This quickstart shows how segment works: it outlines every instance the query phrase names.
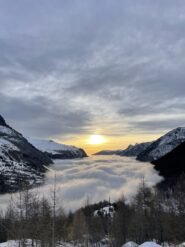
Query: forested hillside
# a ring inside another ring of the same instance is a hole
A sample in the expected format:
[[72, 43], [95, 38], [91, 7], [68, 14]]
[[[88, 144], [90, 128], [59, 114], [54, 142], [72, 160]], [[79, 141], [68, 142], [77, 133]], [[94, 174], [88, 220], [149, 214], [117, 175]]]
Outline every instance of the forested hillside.
[[182, 243], [185, 239], [185, 186], [184, 177], [181, 177], [177, 185], [168, 191], [160, 191], [155, 188], [151, 189], [147, 188], [144, 181], [141, 184], [137, 194], [129, 205], [125, 203], [124, 197], [113, 203], [105, 201], [90, 205], [87, 199], [86, 205], [75, 212], [70, 212], [67, 208], [63, 209], [57, 207], [57, 192], [52, 201], [45, 198], [39, 198], [38, 194], [33, 194], [28, 190], [22, 191], [17, 199], [13, 198], [4, 214], [2, 213], [0, 219], [0, 241], [3, 242], [13, 239], [18, 239], [21, 246], [25, 246], [24, 244], [28, 238], [34, 244], [41, 243], [41, 246], [49, 247], [61, 243], [72, 243], [74, 246], [78, 244], [84, 246], [92, 245], [97, 246], [104, 244], [111, 246], [120, 247], [125, 243], [131, 240], [139, 244], [154, 239], [159, 243]]

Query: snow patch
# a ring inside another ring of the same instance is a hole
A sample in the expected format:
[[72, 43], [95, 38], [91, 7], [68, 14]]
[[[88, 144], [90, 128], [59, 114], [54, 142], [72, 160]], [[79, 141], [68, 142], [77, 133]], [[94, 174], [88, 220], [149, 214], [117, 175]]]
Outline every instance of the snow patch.
[[138, 244], [132, 241], [130, 241], [128, 242], [121, 247], [138, 247]]
[[110, 205], [108, 206], [106, 206], [100, 209], [95, 211], [94, 214], [94, 216], [98, 216], [111, 217], [112, 218], [114, 214], [115, 211], [114, 206]]
[[138, 246], [141, 247], [161, 247], [161, 245], [159, 245], [154, 242], [146, 242]]

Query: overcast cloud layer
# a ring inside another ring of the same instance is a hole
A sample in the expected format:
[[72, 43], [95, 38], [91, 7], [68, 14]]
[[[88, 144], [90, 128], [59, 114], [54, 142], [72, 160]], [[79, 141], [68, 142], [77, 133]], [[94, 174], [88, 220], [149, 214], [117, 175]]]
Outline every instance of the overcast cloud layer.
[[54, 138], [60, 136], [64, 138], [78, 134], [91, 133], [99, 128], [104, 130], [102, 134], [121, 135], [128, 133], [153, 133], [156, 128], [158, 132], [165, 131], [185, 123], [185, 2], [181, 0], [115, 0], [70, 0], [66, 1], [52, 0], [1, 0], [0, 6], [0, 113], [15, 127], [26, 135], [33, 136]]
[[[150, 187], [161, 181], [162, 179], [154, 169], [150, 163], [142, 163], [132, 158], [115, 156], [94, 156], [81, 160], [57, 160], [52, 168], [56, 171], [57, 202], [57, 206], [63, 206], [67, 211], [71, 209], [74, 210], [84, 205], [88, 198], [90, 203], [94, 203], [103, 200], [107, 200], [111, 199], [112, 202], [124, 196], [128, 204], [130, 200], [132, 200], [144, 178], [146, 185]], [[45, 196], [52, 198], [53, 185], [54, 179], [54, 172], [48, 172], [46, 182], [44, 186], [33, 190], [33, 191], [41, 196]], [[0, 197], [1, 203], [1, 208], [6, 206], [10, 199], [9, 195], [4, 195]]]

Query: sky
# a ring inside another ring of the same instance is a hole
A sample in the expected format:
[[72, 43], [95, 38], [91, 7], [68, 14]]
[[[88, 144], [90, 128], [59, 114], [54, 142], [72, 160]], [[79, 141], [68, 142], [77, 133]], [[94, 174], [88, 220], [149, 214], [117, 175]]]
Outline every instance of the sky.
[[[62, 143], [72, 144], [83, 147], [90, 153], [103, 149], [121, 149], [132, 143], [153, 140], [176, 126], [185, 126], [185, 2], [181, 0], [115, 0], [51, 0], [0, 0], [0, 112], [11, 126], [25, 135], [32, 137], [57, 140]], [[103, 135], [107, 141], [101, 145], [91, 145], [87, 143], [89, 136], [95, 134]]]

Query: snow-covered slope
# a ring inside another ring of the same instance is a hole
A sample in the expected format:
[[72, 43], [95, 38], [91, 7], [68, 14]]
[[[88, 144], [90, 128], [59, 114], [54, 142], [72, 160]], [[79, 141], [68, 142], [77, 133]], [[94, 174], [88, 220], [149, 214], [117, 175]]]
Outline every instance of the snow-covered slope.
[[161, 247], [161, 245], [157, 244], [158, 243], [147, 241], [149, 242], [145, 242], [142, 244], [138, 246], [140, 247]]
[[142, 152], [137, 156], [137, 159], [141, 161], [147, 161], [151, 162], [156, 160], [160, 158], [170, 152], [178, 146], [185, 141], [185, 127], [179, 127], [169, 132], [160, 138], [155, 141], [150, 145]]
[[42, 140], [30, 138], [28, 138], [29, 142], [33, 144], [36, 147], [43, 152], [47, 153], [49, 156], [50, 157], [54, 159], [59, 159], [76, 158], [80, 158], [87, 157], [87, 155], [83, 149], [72, 146], [62, 144], [55, 142], [51, 140]]
[[51, 159], [45, 154], [38, 150], [25, 139], [22, 135], [6, 124], [5, 120], [0, 116], [0, 193], [3, 193], [17, 190], [25, 185], [33, 185], [41, 183], [45, 169], [42, 165], [47, 165], [52, 163]]
[[94, 212], [94, 216], [107, 217], [111, 217], [111, 219], [114, 215], [115, 211], [115, 209], [113, 205], [110, 205], [103, 207], [99, 209]]
[[130, 241], [128, 242], [121, 247], [138, 247], [138, 244], [132, 241]]

